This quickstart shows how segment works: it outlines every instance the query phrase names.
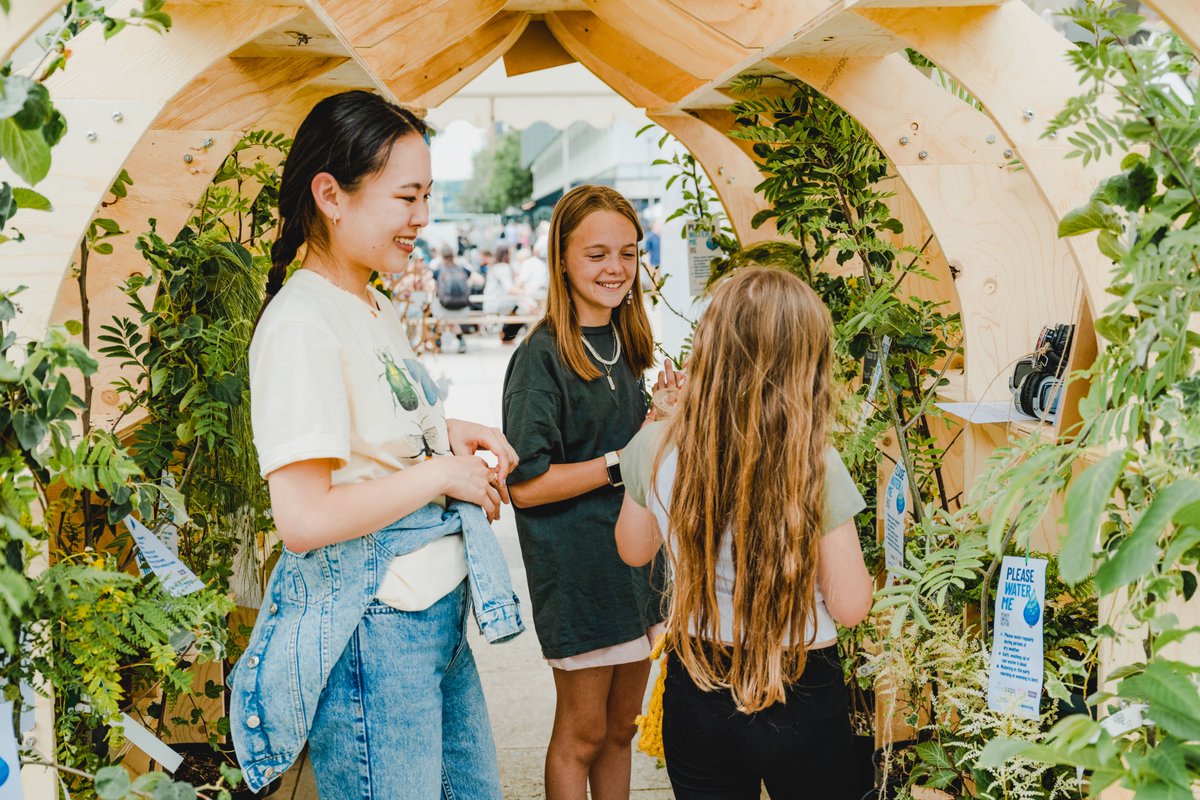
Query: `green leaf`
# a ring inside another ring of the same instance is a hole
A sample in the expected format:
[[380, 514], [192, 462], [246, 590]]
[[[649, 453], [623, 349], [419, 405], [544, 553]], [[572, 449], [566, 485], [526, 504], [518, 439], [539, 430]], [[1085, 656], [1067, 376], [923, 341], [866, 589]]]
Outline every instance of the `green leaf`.
[[53, 211], [52, 206], [48, 198], [41, 194], [31, 189], [16, 186], [13, 190], [13, 197], [18, 207], [24, 209], [46, 211]]
[[83, 328], [82, 323], [78, 320], [71, 319], [64, 322], [64, 327], [73, 335], [81, 335]]
[[161, 499], [169, 505], [171, 509], [174, 523], [178, 525], [185, 525], [191, 521], [186, 508], [186, 503], [183, 494], [173, 487], [165, 485], [159, 485], [158, 489]]
[[96, 771], [95, 790], [98, 797], [102, 800], [124, 800], [131, 788], [131, 781], [129, 775], [122, 766], [109, 766]]
[[18, 114], [24, 106], [30, 91], [36, 85], [34, 81], [26, 76], [17, 74], [11, 74], [0, 79], [0, 118], [7, 118]]
[[49, 118], [52, 108], [49, 92], [43, 84], [36, 84], [31, 87], [21, 110], [11, 118], [21, 128], [32, 130], [39, 130]]
[[1058, 556], [1061, 578], [1071, 587], [1089, 578], [1093, 562], [1093, 549], [1101, 519], [1124, 465], [1126, 454], [1123, 450], [1111, 454], [1099, 462], [1089, 467], [1074, 480], [1069, 489], [1064, 509], [1066, 514], [1068, 530]]
[[1149, 663], [1143, 673], [1125, 679], [1118, 685], [1118, 695], [1124, 698], [1143, 701], [1149, 704], [1147, 715], [1161, 728], [1174, 736], [1187, 741], [1200, 740], [1200, 692], [1184, 670], [1175, 668], [1172, 662], [1157, 660]]
[[1107, 594], [1142, 577], [1153, 567], [1157, 560], [1159, 538], [1174, 516], [1183, 508], [1200, 501], [1200, 481], [1183, 479], [1162, 489], [1155, 497], [1130, 534], [1120, 545], [1110, 558], [1101, 565], [1096, 573], [1096, 584], [1103, 594]]
[[918, 744], [915, 749], [918, 757], [921, 761], [938, 769], [954, 769], [955, 766], [945, 749], [939, 742], [931, 741]]
[[1057, 235], [1061, 238], [1074, 236], [1096, 230], [1107, 230], [1117, 233], [1121, 232], [1121, 221], [1107, 204], [1097, 200], [1093, 200], [1086, 205], [1068, 212], [1060, 221]]
[[41, 132], [22, 129], [11, 119], [0, 119], [0, 156], [7, 160], [11, 168], [22, 180], [31, 185], [38, 183], [48, 174], [51, 162], [50, 148]]

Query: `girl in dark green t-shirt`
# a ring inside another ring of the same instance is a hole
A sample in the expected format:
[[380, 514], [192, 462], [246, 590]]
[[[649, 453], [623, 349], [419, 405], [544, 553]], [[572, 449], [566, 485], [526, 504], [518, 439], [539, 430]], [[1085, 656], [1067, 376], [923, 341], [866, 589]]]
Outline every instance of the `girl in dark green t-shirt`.
[[630, 784], [631, 742], [649, 671], [650, 630], [661, 621], [662, 560], [640, 567], [627, 567], [617, 553], [613, 532], [623, 499], [619, 453], [648, 418], [642, 375], [652, 364], [653, 340], [641, 296], [637, 249], [643, 233], [636, 212], [625, 198], [609, 187], [583, 185], [567, 193], [554, 208], [547, 252], [550, 282], [546, 315], [513, 354], [505, 379], [503, 405], [504, 430], [521, 461], [508, 478], [531, 595], [536, 628], [545, 657], [553, 669], [556, 688], [556, 714], [544, 770], [548, 799], [584, 796], [590, 782], [593, 795], [627, 796]]

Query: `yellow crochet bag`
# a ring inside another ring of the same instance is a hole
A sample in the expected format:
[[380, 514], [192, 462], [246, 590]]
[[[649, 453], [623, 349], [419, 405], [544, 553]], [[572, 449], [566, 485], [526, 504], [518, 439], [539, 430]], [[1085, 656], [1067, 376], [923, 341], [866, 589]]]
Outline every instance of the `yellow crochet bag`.
[[666, 672], [667, 656], [665, 649], [666, 638], [664, 633], [657, 639], [651, 654], [651, 659], [661, 658], [660, 668], [647, 709], [645, 714], [638, 716], [635, 721], [639, 730], [638, 749], [649, 756], [660, 759], [664, 758], [662, 733], [663, 700]]

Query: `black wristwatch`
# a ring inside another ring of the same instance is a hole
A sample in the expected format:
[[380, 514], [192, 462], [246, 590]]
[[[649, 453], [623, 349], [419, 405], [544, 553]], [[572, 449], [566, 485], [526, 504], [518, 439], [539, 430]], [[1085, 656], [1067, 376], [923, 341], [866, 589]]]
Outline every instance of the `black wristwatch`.
[[605, 466], [609, 484], [614, 487], [619, 487], [623, 485], [620, 464], [620, 455], [615, 451], [610, 451], [604, 454]]

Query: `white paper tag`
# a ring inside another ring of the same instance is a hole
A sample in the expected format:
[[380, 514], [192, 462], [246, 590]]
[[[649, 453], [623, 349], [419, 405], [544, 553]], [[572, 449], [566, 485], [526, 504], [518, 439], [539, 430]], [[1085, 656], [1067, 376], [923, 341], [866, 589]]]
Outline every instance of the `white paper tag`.
[[885, 565], [889, 571], [904, 565], [904, 545], [905, 519], [908, 504], [907, 489], [907, 472], [902, 460], [895, 465], [886, 485], [884, 504], [884, 535]]
[[[155, 534], [173, 556], [178, 556], [178, 528], [171, 520], [162, 524]], [[160, 479], [160, 484], [174, 490], [176, 485], [173, 475], [164, 470]], [[169, 517], [170, 505], [160, 496], [159, 505], [159, 511]]]
[[183, 756], [171, 748], [155, 736], [148, 730], [127, 714], [123, 714], [120, 726], [126, 739], [169, 772], [175, 772], [182, 762]]
[[689, 293], [694, 296], [702, 294], [707, 284], [711, 269], [711, 261], [719, 255], [716, 244], [709, 232], [695, 221], [686, 222], [684, 227], [687, 245]]
[[146, 564], [157, 575], [166, 591], [175, 596], [183, 596], [202, 589], [204, 585], [191, 570], [172, 554], [158, 537], [143, 524], [130, 515], [124, 518], [124, 522], [132, 535]]
[[1115, 738], [1121, 736], [1146, 724], [1144, 713], [1149, 707], [1145, 704], [1131, 704], [1101, 720], [1100, 725], [1111, 737]]
[[1001, 576], [995, 600], [992, 650], [988, 686], [988, 708], [1028, 719], [1039, 719], [1044, 672], [1044, 647], [1043, 636], [1045, 601], [1045, 559], [1005, 555], [1001, 567]]
[[863, 403], [857, 428], [860, 433], [872, 410], [872, 404], [877, 393], [884, 369], [890, 351], [891, 339], [888, 335], [881, 338], [881, 347], [873, 371], [866, 398]]
[[1, 702], [0, 707], [0, 800], [24, 800], [16, 735], [12, 723], [14, 705], [10, 702]]

